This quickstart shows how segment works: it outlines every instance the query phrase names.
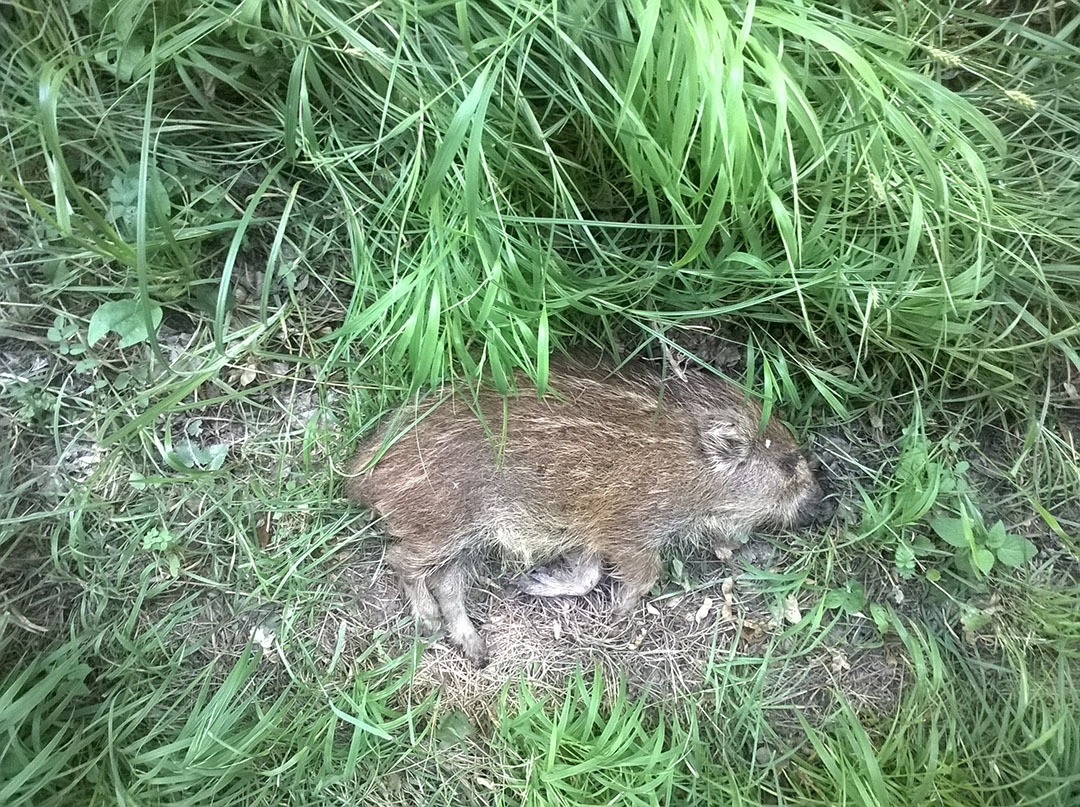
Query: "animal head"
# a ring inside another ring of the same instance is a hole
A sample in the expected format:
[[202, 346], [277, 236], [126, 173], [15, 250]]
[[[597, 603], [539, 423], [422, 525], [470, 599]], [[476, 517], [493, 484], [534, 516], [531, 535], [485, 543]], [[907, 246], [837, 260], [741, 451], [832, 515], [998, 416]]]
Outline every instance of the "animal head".
[[832, 503], [826, 500], [816, 461], [807, 458], [787, 428], [771, 419], [762, 430], [754, 410], [749, 407], [746, 411], [734, 410], [716, 414], [706, 419], [701, 432], [702, 449], [712, 472], [722, 478], [727, 500], [738, 503], [739, 510], [731, 515], [749, 527], [764, 525], [785, 527], [801, 526], [828, 519], [834, 510]]

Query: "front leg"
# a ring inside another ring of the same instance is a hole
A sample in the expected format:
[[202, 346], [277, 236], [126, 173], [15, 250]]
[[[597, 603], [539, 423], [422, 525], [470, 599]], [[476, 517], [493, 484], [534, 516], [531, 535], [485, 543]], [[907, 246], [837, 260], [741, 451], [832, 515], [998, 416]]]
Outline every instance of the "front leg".
[[715, 536], [711, 544], [711, 548], [714, 555], [718, 560], [726, 562], [732, 560], [734, 554], [745, 546], [746, 537], [739, 538], [726, 536]]
[[716, 558], [722, 561], [730, 561], [736, 552], [744, 546], [749, 539], [750, 531], [745, 528], [735, 528], [728, 522], [717, 520], [707, 525], [708, 544]]

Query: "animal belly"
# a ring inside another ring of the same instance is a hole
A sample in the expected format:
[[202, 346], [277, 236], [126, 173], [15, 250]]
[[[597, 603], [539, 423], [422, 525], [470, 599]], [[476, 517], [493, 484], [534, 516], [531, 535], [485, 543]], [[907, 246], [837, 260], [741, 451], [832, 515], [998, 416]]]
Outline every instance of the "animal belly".
[[581, 544], [565, 526], [519, 507], [502, 507], [490, 513], [488, 522], [489, 540], [492, 547], [507, 559], [529, 567], [548, 561]]

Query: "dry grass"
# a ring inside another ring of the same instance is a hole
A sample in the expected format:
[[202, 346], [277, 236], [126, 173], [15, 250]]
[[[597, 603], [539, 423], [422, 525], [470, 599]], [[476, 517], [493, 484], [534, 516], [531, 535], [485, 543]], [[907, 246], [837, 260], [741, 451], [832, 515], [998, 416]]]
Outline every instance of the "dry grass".
[[[402, 691], [402, 708], [437, 693], [442, 709], [458, 709], [473, 718], [489, 720], [525, 687], [535, 697], [558, 697], [582, 669], [599, 668], [612, 696], [640, 698], [656, 706], [706, 698], [720, 670], [738, 670], [753, 680], [764, 669], [758, 696], [779, 715], [776, 725], [796, 726], [791, 709], [815, 723], [835, 710], [839, 697], [860, 713], [886, 716], [895, 712], [908, 670], [899, 644], [882, 642], [865, 615], [838, 622], [809, 647], [797, 636], [783, 637], [793, 626], [777, 608], [776, 600], [757, 590], [756, 578], [742, 576], [743, 565], [777, 555], [762, 543], [751, 544], [729, 563], [693, 556], [685, 569], [696, 581], [688, 591], [669, 582], [662, 594], [648, 599], [629, 621], [613, 622], [605, 583], [587, 597], [542, 599], [526, 596], [501, 586], [500, 581], [483, 575], [472, 593], [470, 612], [488, 643], [490, 662], [477, 670], [440, 636], [418, 636], [390, 570], [382, 559], [382, 540], [376, 531], [357, 536], [319, 592], [320, 607], [280, 629], [291, 617], [274, 603], [226, 592], [201, 592], [189, 586], [182, 595], [160, 599], [142, 614], [146, 631], [186, 608], [192, 615], [175, 623], [173, 633], [164, 639], [167, 651], [182, 651], [192, 664], [237, 660], [256, 633], [274, 637], [266, 662], [288, 668], [295, 653], [306, 657], [314, 670], [336, 669], [344, 677], [410, 652], [420, 654], [409, 687]], [[812, 595], [803, 595], [803, 607], [814, 607]], [[784, 569], [773, 566], [766, 571], [783, 574]]]

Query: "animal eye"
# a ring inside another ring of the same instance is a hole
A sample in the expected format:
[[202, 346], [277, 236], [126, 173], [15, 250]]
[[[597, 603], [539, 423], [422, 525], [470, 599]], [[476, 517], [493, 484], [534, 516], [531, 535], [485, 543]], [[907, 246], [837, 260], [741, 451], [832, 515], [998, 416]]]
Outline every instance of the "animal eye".
[[785, 455], [778, 460], [778, 464], [782, 473], [788, 476], [795, 476], [797, 468], [797, 463], [795, 459]]

